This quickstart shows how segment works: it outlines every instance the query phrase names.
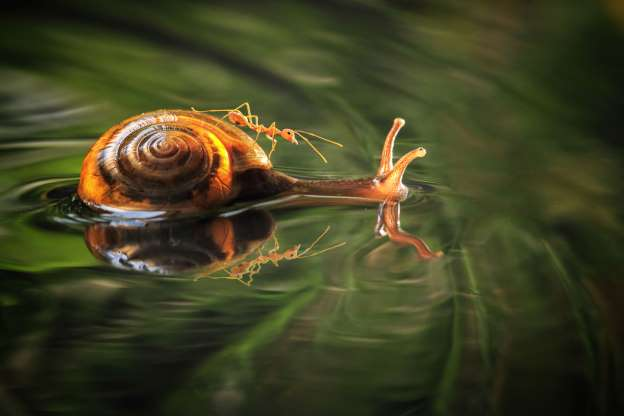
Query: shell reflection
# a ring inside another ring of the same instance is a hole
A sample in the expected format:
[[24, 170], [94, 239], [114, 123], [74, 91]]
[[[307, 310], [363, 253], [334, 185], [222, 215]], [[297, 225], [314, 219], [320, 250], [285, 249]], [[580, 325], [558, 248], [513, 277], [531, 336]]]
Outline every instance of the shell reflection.
[[97, 257], [118, 268], [167, 275], [183, 273], [200, 273], [204, 275], [224, 268], [241, 260], [259, 247], [272, 236], [275, 229], [275, 223], [268, 211], [252, 210], [228, 218], [218, 217], [188, 220], [148, 222], [139, 225], [119, 223], [100, 223], [92, 224], [85, 230], [85, 241], [90, 251]]

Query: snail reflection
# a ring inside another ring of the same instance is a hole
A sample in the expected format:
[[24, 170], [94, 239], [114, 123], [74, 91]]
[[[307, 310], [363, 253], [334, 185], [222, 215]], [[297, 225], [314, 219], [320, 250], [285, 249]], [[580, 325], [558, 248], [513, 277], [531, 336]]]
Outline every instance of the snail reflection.
[[[343, 246], [347, 242], [328, 242], [329, 226], [313, 240], [281, 248], [276, 233], [276, 222], [267, 210], [252, 209], [229, 217], [218, 217], [155, 221], [141, 223], [131, 222], [96, 223], [89, 225], [85, 231], [86, 244], [93, 255], [117, 268], [161, 275], [187, 274], [197, 278], [206, 277], [235, 280], [250, 285], [266, 263], [278, 266], [280, 262], [300, 259], [320, 255]], [[423, 240], [400, 229], [399, 224], [399, 206], [395, 203], [383, 203], [380, 207], [376, 230], [379, 235], [387, 235], [390, 240], [400, 244], [414, 246], [420, 259], [427, 260], [440, 256], [441, 252], [432, 252]]]
[[250, 210], [229, 218], [216, 217], [201, 219], [172, 220], [154, 221], [138, 224], [130, 222], [93, 223], [85, 231], [85, 240], [88, 247], [95, 256], [118, 268], [165, 275], [191, 272], [206, 274], [223, 269], [242, 260], [265, 243], [274, 234], [275, 222], [268, 212], [260, 210]]

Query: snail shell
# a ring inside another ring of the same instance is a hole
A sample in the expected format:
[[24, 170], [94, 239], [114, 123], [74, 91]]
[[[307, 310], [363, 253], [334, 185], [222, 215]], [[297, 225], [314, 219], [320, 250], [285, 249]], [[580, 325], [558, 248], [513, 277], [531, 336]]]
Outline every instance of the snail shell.
[[254, 177], [271, 171], [272, 166], [265, 153], [258, 144], [241, 130], [217, 118], [199, 112], [179, 110], [161, 110], [132, 117], [111, 128], [100, 137], [90, 150], [84, 160], [78, 190], [79, 197], [90, 206], [110, 211], [140, 210], [189, 211], [219, 206], [235, 199], [244, 191], [236, 178], [240, 175]]

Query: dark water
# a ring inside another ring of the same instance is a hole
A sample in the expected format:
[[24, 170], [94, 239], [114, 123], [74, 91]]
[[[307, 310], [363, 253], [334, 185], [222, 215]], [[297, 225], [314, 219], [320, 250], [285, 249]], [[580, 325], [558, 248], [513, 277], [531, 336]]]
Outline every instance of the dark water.
[[[352, 1], [209, 5], [199, 2], [160, 2], [149, 7], [108, 1], [105, 8], [76, 1], [33, 8], [11, 3], [1, 21], [0, 110], [0, 413], [11, 415], [50, 414], [102, 415], [117, 414], [352, 414], [356, 415], [485, 414], [616, 414], [623, 409], [624, 297], [621, 116], [624, 105], [624, 10], [618, 0], [590, 2], [555, 0], [542, 2]], [[324, 166], [309, 149], [281, 144], [273, 160], [279, 170], [304, 178], [339, 178], [373, 174], [385, 133], [396, 115], [408, 120], [396, 146], [399, 154], [421, 145], [430, 153], [412, 164], [405, 178], [415, 191], [402, 205], [402, 227], [446, 254], [437, 261], [421, 261], [414, 250], [375, 236], [376, 206], [267, 208], [217, 223], [212, 217], [148, 225], [111, 221], [87, 210], [73, 197], [83, 155], [102, 131], [128, 116], [159, 108], [222, 108], [250, 101], [261, 120], [313, 131], [342, 141], [344, 149], [318, 144], [330, 161]], [[253, 279], [232, 280], [215, 265], [213, 229], [234, 224], [250, 259], [269, 252], [278, 240], [280, 253], [301, 243], [301, 252], [329, 228], [308, 257], [264, 264]], [[112, 248], [86, 244], [102, 235], [114, 235]]]

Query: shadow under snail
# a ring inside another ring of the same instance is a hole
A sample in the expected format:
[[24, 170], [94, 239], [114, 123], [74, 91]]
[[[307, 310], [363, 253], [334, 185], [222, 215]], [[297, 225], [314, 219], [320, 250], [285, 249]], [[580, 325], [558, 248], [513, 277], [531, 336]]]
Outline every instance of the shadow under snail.
[[380, 164], [375, 176], [369, 178], [340, 180], [307, 180], [295, 178], [275, 170], [263, 149], [242, 130], [224, 120], [198, 111], [176, 110], [160, 110], [131, 117], [106, 131], [91, 148], [84, 159], [77, 193], [82, 201], [95, 210], [125, 214], [152, 212], [164, 213], [168, 217], [181, 213], [201, 213], [238, 202], [257, 200], [262, 198], [301, 195], [340, 197], [340, 205], [362, 200], [381, 203], [377, 231], [378, 235], [388, 235], [392, 241], [415, 246], [422, 258], [440, 257], [440, 252], [433, 253], [418, 239], [399, 229], [399, 202], [407, 197], [408, 189], [401, 181], [409, 162], [426, 155], [425, 149], [420, 147], [409, 152], [393, 164], [393, 145], [399, 131], [405, 122], [399, 118], [395, 119], [383, 146]]

